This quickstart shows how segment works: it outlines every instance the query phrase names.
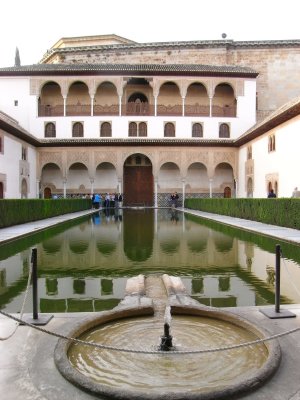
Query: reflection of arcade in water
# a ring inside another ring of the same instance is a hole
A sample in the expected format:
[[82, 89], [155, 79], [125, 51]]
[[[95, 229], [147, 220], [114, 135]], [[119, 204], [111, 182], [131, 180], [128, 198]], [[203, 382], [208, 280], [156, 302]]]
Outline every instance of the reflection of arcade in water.
[[[148, 209], [112, 209], [102, 210], [92, 216], [37, 244], [38, 262], [40, 312], [51, 312], [99, 311], [112, 308], [124, 297], [127, 278], [138, 274], [163, 273], [180, 276], [186, 287], [188, 294], [204, 304], [219, 307], [247, 306], [266, 304], [274, 304], [274, 284], [272, 277], [274, 254], [268, 252], [248, 241], [246, 242], [205, 225], [197, 223], [175, 210], [167, 209], [157, 211]], [[30, 255], [30, 249], [23, 251], [0, 262], [0, 282], [1, 306], [12, 312], [19, 311], [26, 285]], [[287, 282], [283, 279], [281, 292], [288, 302], [300, 302], [298, 295], [293, 292]], [[299, 281], [299, 266], [291, 261], [285, 261], [291, 264], [293, 278]]]

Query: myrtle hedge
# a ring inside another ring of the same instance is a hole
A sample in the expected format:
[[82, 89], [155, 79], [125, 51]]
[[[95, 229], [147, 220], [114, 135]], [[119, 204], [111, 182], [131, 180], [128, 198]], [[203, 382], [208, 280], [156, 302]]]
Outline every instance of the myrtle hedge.
[[60, 215], [80, 211], [91, 208], [91, 200], [87, 199], [0, 199], [0, 228], [11, 226], [57, 216]]
[[300, 199], [296, 198], [277, 198], [265, 199], [261, 198], [253, 199], [246, 199], [242, 198], [236, 199], [222, 199], [218, 198], [208, 199], [200, 199], [193, 198], [185, 200], [185, 207], [191, 209], [218, 214], [261, 222], [274, 225], [292, 228], [300, 230]]

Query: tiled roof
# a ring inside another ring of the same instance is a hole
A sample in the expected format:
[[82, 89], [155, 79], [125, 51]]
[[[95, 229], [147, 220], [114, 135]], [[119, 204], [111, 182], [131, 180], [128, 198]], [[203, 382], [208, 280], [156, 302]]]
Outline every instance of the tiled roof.
[[58, 74], [110, 74], [143, 73], [176, 75], [179, 74], [186, 74], [205, 75], [248, 76], [254, 77], [258, 75], [256, 71], [248, 67], [235, 66], [229, 65], [218, 66], [214, 65], [190, 64], [34, 64], [34, 65], [0, 68], [0, 75], [42, 75], [49, 74], [53, 75]]

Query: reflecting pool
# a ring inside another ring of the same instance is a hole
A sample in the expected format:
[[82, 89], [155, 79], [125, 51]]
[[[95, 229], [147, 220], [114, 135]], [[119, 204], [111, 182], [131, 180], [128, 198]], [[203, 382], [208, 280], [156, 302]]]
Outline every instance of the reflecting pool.
[[[99, 311], [114, 308], [124, 296], [127, 278], [140, 274], [166, 274], [180, 276], [190, 296], [203, 304], [218, 307], [253, 306], [274, 304], [275, 262], [275, 246], [280, 243], [283, 255], [281, 262], [281, 303], [300, 303], [300, 288], [294, 284], [300, 281], [300, 247], [243, 231], [227, 226], [169, 209], [154, 210], [150, 209], [110, 209], [58, 226], [0, 247], [0, 308], [9, 312], [20, 312], [27, 283], [32, 248], [36, 246], [38, 257], [38, 291], [40, 312], [58, 312]], [[25, 311], [32, 312], [31, 296], [29, 293]]]

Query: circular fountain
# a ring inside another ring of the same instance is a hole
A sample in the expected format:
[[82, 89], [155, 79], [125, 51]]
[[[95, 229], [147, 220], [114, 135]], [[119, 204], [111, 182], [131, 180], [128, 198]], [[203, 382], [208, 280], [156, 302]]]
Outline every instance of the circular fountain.
[[[280, 347], [276, 341], [269, 341], [249, 346], [242, 346], [228, 350], [205, 352], [205, 350], [233, 346], [242, 343], [250, 342], [266, 337], [266, 333], [247, 321], [231, 313], [207, 307], [203, 307], [186, 295], [185, 290], [176, 277], [163, 276], [164, 281], [171, 307], [167, 306], [163, 317], [155, 308], [151, 299], [145, 296], [143, 285], [143, 277], [138, 277], [138, 289], [132, 291], [136, 284], [129, 283], [131, 292], [117, 308], [109, 312], [105, 312], [74, 327], [68, 336], [79, 338], [83, 341], [110, 345], [114, 350], [101, 349], [60, 339], [55, 350], [55, 362], [62, 375], [76, 386], [95, 395], [117, 399], [203, 399], [227, 399], [258, 388], [274, 373], [280, 363]], [[121, 349], [133, 349], [128, 352]]]

